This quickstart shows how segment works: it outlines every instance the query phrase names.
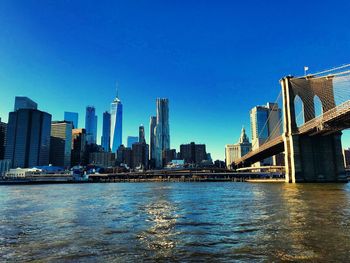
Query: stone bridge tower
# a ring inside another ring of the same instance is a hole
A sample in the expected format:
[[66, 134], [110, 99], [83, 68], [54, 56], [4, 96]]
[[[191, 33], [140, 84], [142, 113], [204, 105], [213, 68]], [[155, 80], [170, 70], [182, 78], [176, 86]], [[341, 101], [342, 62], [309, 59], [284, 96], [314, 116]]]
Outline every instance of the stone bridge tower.
[[342, 132], [337, 132], [325, 135], [323, 134], [300, 134], [297, 126], [294, 101], [298, 95], [303, 103], [303, 111], [305, 123], [315, 118], [315, 112], [314, 97], [317, 96], [321, 102], [323, 112], [330, 110], [336, 106], [333, 88], [333, 77], [327, 77], [317, 78], [309, 77], [301, 78], [285, 77], [280, 82], [282, 87], [284, 131], [283, 135], [285, 152], [286, 182], [290, 182], [294, 183], [301, 182], [343, 182], [347, 181], [342, 154], [341, 137]]

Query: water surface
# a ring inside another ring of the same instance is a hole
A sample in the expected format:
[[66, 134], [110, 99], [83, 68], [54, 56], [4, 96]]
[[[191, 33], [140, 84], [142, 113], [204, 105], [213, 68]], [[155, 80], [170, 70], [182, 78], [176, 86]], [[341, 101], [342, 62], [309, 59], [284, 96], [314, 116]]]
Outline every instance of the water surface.
[[345, 262], [350, 260], [350, 184], [257, 184], [224, 182], [226, 183], [128, 183], [20, 186], [0, 186], [0, 257], [6, 262], [37, 260], [43, 262], [51, 261], [78, 262], [125, 262], [136, 261], [180, 262], [202, 261], [228, 262], [295, 261], [325, 262], [336, 261]]

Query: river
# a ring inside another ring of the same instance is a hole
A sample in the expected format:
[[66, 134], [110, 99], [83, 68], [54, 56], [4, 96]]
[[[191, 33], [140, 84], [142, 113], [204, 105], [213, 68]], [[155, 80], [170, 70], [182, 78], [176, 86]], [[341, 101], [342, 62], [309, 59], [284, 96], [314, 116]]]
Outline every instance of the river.
[[142, 261], [177, 262], [207, 261], [212, 262], [269, 262], [273, 261], [348, 262], [350, 258], [350, 184], [266, 184], [219, 182], [221, 183], [132, 183], [0, 186], [0, 261], [11, 262], [35, 261], [44, 262], [136, 262]]

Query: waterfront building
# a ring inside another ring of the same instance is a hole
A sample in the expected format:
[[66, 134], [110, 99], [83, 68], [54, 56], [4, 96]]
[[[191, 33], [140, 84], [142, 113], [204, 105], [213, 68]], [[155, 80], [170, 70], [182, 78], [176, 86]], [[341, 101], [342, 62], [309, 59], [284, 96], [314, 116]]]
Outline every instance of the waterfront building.
[[127, 139], [127, 147], [131, 148], [133, 144], [139, 141], [139, 137], [135, 136], [128, 136]]
[[111, 114], [107, 111], [106, 110], [103, 114], [103, 127], [101, 140], [101, 144], [105, 152], [109, 152], [110, 150], [110, 139], [111, 121]]
[[97, 117], [95, 113], [95, 107], [93, 106], [87, 106], [86, 109], [85, 125], [86, 135], [86, 139], [88, 144], [96, 144], [97, 138]]
[[89, 164], [92, 164], [101, 167], [106, 168], [115, 166], [115, 153], [107, 152], [94, 152], [89, 154]]
[[72, 130], [73, 124], [69, 121], [54, 121], [51, 125], [51, 132], [50, 155], [50, 164], [57, 166], [66, 168], [70, 168], [71, 164], [72, 139]]
[[[51, 115], [36, 109], [26, 108], [25, 109], [18, 105], [23, 105], [22, 101], [21, 103], [17, 103], [18, 110], [9, 113], [6, 140], [6, 146], [4, 158], [10, 160], [12, 167], [21, 167], [23, 168], [32, 167], [36, 165], [48, 165], [49, 163], [50, 142], [51, 124]], [[32, 106], [37, 104], [32, 103]]]
[[[252, 149], [254, 150], [258, 148], [266, 142], [275, 138], [282, 134], [282, 122], [281, 120], [282, 116], [281, 109], [279, 108], [277, 103], [267, 103], [267, 105], [254, 107], [250, 112], [250, 117], [252, 137]], [[273, 165], [275, 158], [268, 158], [259, 163], [254, 164], [254, 166], [267, 165]]]
[[72, 141], [71, 162], [71, 166], [83, 165], [87, 165], [88, 161], [85, 155], [86, 149], [86, 131], [87, 130], [79, 128], [81, 129], [73, 129], [72, 132]]
[[14, 111], [16, 111], [20, 109], [31, 109], [36, 110], [37, 108], [37, 103], [33, 101], [29, 98], [28, 97], [16, 96], [15, 98]]
[[132, 160], [132, 152], [131, 148], [127, 147], [123, 146], [125, 145], [120, 145], [117, 151], [117, 158], [116, 158], [118, 166], [119, 165], [125, 165], [129, 168], [132, 168], [133, 165]]
[[0, 160], [0, 176], [4, 176], [6, 172], [10, 170], [11, 166], [11, 160]]
[[4, 159], [5, 151], [6, 136], [7, 128], [7, 124], [1, 121], [1, 117], [0, 119], [0, 160], [2, 160]]
[[73, 130], [74, 129], [78, 128], [78, 113], [74, 112], [64, 112], [64, 119], [65, 121], [69, 121], [72, 122], [73, 126]]
[[168, 149], [163, 151], [163, 165], [165, 166], [170, 163], [177, 158], [177, 156], [176, 149]]
[[150, 129], [150, 136], [149, 140], [150, 148], [149, 153], [150, 167], [153, 168], [154, 168], [155, 164], [155, 144], [156, 143], [155, 136], [155, 129], [157, 121], [157, 119], [155, 116], [151, 116], [150, 119], [150, 125], [149, 123]]
[[146, 143], [145, 136], [144, 126], [141, 124], [139, 127], [139, 142], [142, 143]]
[[226, 145], [225, 148], [225, 152], [226, 166], [227, 168], [232, 169], [232, 163], [236, 160], [242, 157], [252, 150], [252, 145], [249, 141], [249, 139], [246, 134], [244, 127], [243, 127], [241, 131], [241, 134], [238, 143], [234, 144]]
[[205, 144], [196, 144], [193, 142], [189, 143], [191, 144], [184, 144], [180, 145], [180, 158], [184, 160], [186, 164], [199, 164], [203, 161], [207, 160], [207, 157], [206, 148]]
[[117, 94], [116, 98], [115, 98], [111, 104], [111, 111], [110, 109], [111, 117], [111, 122], [110, 141], [111, 149], [114, 154], [122, 143], [122, 124], [123, 106]]
[[157, 117], [155, 131], [155, 165], [158, 169], [159, 168], [163, 167], [163, 151], [169, 149], [170, 149], [170, 142], [169, 119], [169, 103], [168, 99], [162, 99], [158, 98], [156, 102], [157, 106]]
[[145, 143], [139, 142], [132, 144], [132, 160], [133, 168], [141, 168], [146, 169], [148, 166], [148, 145]]

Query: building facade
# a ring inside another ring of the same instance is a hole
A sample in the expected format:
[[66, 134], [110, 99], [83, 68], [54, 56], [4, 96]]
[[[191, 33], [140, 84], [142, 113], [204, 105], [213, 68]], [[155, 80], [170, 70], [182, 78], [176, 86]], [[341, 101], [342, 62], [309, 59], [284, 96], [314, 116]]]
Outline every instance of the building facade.
[[86, 135], [86, 139], [88, 144], [96, 144], [97, 138], [97, 117], [95, 113], [95, 107], [93, 106], [87, 106], [86, 109], [85, 125]]
[[148, 167], [148, 145], [145, 143], [139, 142], [132, 144], [132, 166], [135, 170], [136, 168], [143, 169], [147, 169]]
[[89, 154], [89, 163], [100, 167], [106, 168], [115, 166], [115, 153], [107, 152], [94, 152]]
[[72, 122], [73, 126], [73, 130], [74, 129], [78, 128], [78, 113], [74, 112], [64, 112], [64, 120], [67, 121]]
[[122, 143], [122, 122], [123, 110], [123, 106], [120, 99], [119, 99], [117, 94], [117, 96], [113, 101], [111, 104], [111, 111], [110, 109], [111, 117], [111, 122], [110, 141], [111, 149], [114, 154]]
[[155, 165], [158, 169], [159, 168], [163, 167], [163, 151], [169, 149], [170, 149], [170, 142], [169, 119], [169, 103], [168, 99], [162, 99], [158, 98], [156, 102], [157, 106], [157, 117], [155, 131]]
[[101, 145], [105, 152], [109, 152], [111, 150], [110, 147], [110, 139], [111, 121], [111, 115], [109, 112], [105, 111], [103, 114], [103, 127], [101, 139]]
[[127, 147], [131, 148], [134, 143], [139, 142], [139, 137], [135, 136], [128, 136], [127, 139]]
[[72, 130], [73, 124], [69, 121], [56, 121], [51, 123], [51, 131], [50, 154], [50, 162], [53, 166], [57, 166], [66, 168], [70, 168], [71, 164], [72, 137]]
[[86, 130], [84, 129], [73, 129], [72, 132], [72, 141], [71, 162], [71, 166], [84, 165], [88, 164], [88, 160], [85, 155], [86, 149]]
[[[267, 106], [257, 106], [253, 108], [250, 112], [250, 116], [252, 137], [252, 149], [254, 150], [258, 148], [266, 142], [275, 138], [282, 134], [282, 116], [281, 109], [279, 108], [277, 103], [267, 103]], [[259, 163], [254, 164], [254, 166], [267, 165], [273, 165], [275, 158], [268, 158]]]
[[20, 109], [31, 109], [36, 110], [37, 108], [37, 103], [33, 101], [29, 98], [28, 97], [16, 96], [15, 99], [14, 111], [16, 111]]
[[139, 127], [139, 142], [142, 143], [146, 143], [145, 136], [145, 132], [144, 127], [145, 126], [141, 125]]
[[249, 141], [249, 139], [246, 134], [244, 127], [243, 127], [241, 131], [241, 135], [239, 140], [237, 144], [226, 145], [225, 150], [226, 167], [229, 169], [232, 169], [232, 163], [236, 160], [242, 157], [252, 150], [252, 145]]
[[176, 149], [168, 149], [163, 151], [163, 164], [164, 166], [176, 159], [177, 157]]
[[51, 126], [51, 115], [45, 112], [40, 111], [36, 109], [20, 109], [9, 113], [9, 117], [6, 140], [5, 159], [11, 160], [12, 167], [19, 167], [23, 168], [32, 167], [38, 165], [48, 165], [49, 163], [50, 142]]
[[155, 164], [155, 144], [156, 143], [155, 136], [155, 129], [157, 121], [157, 119], [155, 116], [151, 116], [150, 119], [150, 125], [149, 123], [150, 131], [149, 129], [150, 133], [149, 142], [150, 148], [149, 153], [150, 167], [153, 168], [154, 168]]
[[3, 160], [5, 155], [5, 151], [6, 137], [7, 128], [7, 124], [1, 121], [1, 117], [0, 119], [0, 160]]
[[189, 143], [191, 144], [184, 144], [180, 145], [180, 158], [184, 160], [186, 164], [199, 164], [203, 161], [207, 161], [207, 155], [206, 148], [205, 144], [196, 144], [193, 142]]

